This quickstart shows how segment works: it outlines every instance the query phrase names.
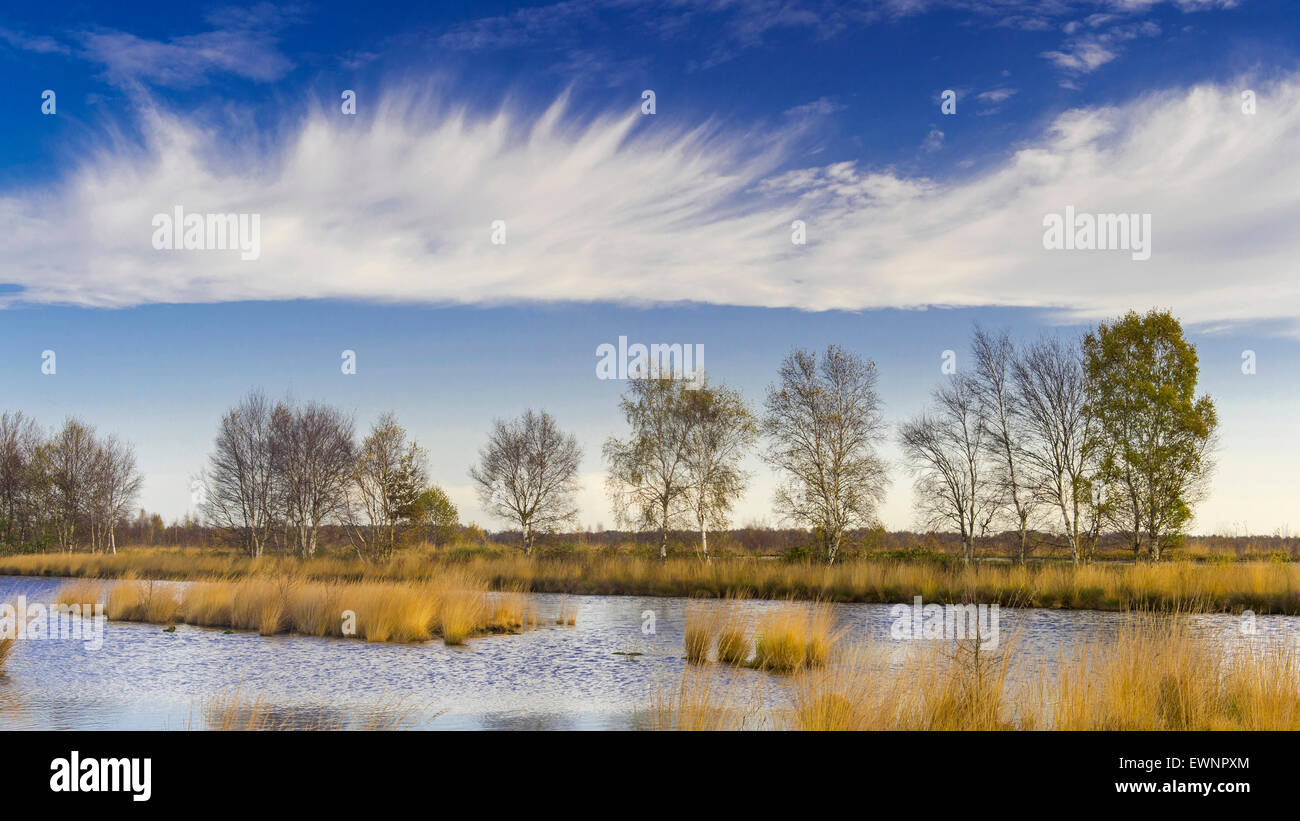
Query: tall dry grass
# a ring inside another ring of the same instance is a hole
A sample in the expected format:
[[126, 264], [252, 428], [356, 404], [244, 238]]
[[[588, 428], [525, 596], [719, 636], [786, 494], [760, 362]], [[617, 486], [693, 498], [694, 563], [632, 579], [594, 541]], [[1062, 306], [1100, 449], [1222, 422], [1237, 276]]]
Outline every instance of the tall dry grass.
[[16, 637], [0, 637], [0, 674], [4, 673], [8, 661], [16, 648]]
[[684, 631], [685, 657], [689, 664], [702, 664], [708, 661], [715, 631], [717, 626], [717, 616], [714, 608], [691, 602], [686, 608]]
[[1206, 636], [1193, 632], [1184, 618], [1160, 621], [1143, 615], [1112, 641], [1089, 642], [1072, 658], [1062, 663], [1056, 681], [1044, 681], [1039, 691], [1052, 687], [1042, 702], [1051, 705], [1044, 718], [1054, 728], [1076, 730], [1300, 730], [1300, 654], [1294, 640], [1275, 639], [1254, 645], [1244, 644], [1227, 654]]
[[644, 714], [638, 715], [638, 726], [651, 730], [714, 731], [747, 729], [761, 721], [761, 701], [751, 700], [752, 694], [743, 693], [741, 685], [725, 676], [716, 666], [700, 666], [687, 664], [679, 679], [670, 685], [658, 681], [653, 688], [650, 707]]
[[57, 597], [57, 605], [94, 605], [105, 600], [106, 583], [93, 579], [80, 579], [74, 582], [64, 584], [60, 587]]
[[1212, 565], [1172, 562], [1155, 565], [1035, 565], [1027, 567], [998, 564], [961, 565], [884, 560], [849, 561], [829, 567], [815, 563], [794, 563], [751, 557], [717, 558], [707, 563], [680, 557], [664, 562], [627, 555], [584, 553], [566, 557], [484, 556], [449, 559], [423, 552], [402, 552], [385, 562], [363, 562], [354, 558], [321, 557], [304, 560], [282, 557], [249, 558], [188, 550], [134, 549], [112, 554], [43, 554], [0, 557], [0, 574], [116, 578], [125, 577], [198, 580], [262, 577], [285, 573], [310, 581], [364, 582], [424, 582], [448, 573], [466, 573], [483, 580], [491, 589], [580, 594], [658, 595], [723, 598], [728, 595], [760, 598], [895, 603], [921, 594], [927, 601], [993, 603], [1009, 606], [1111, 610], [1214, 611], [1300, 614], [1300, 564], [1265, 562]]
[[[830, 606], [824, 603], [788, 601], [766, 610], [754, 618], [755, 625], [752, 629], [733, 597], [720, 602], [690, 602], [686, 609], [684, 629], [685, 659], [692, 664], [708, 663], [716, 643], [718, 661], [732, 665], [746, 665], [772, 672], [789, 673], [826, 664], [837, 639], [833, 632], [834, 620]], [[751, 645], [754, 656], [750, 660]]]
[[[690, 652], [679, 681], [671, 687], [658, 687], [651, 698], [652, 727], [663, 729], [738, 729], [745, 720], [769, 726], [803, 730], [1142, 730], [1300, 730], [1300, 646], [1289, 636], [1270, 641], [1236, 642], [1192, 626], [1187, 614], [1134, 613], [1112, 635], [1068, 645], [1056, 658], [1029, 655], [1020, 636], [1003, 637], [996, 647], [973, 640], [846, 643], [842, 637], [824, 665], [801, 663], [800, 643], [786, 633], [805, 634], [785, 626], [811, 617], [786, 606], [740, 619], [756, 635], [753, 667], [786, 675], [741, 674], [722, 692], [724, 666], [704, 663], [704, 635], [713, 636], [727, 613], [701, 608], [687, 619], [697, 627], [697, 650]], [[757, 693], [774, 685], [783, 695], [758, 719], [736, 708], [735, 692]]]
[[[183, 584], [127, 577], [109, 587], [105, 614], [111, 619], [166, 624], [177, 623], [255, 631], [267, 636], [288, 633], [316, 636], [356, 636], [367, 641], [410, 643], [440, 637], [448, 644], [459, 644], [479, 634], [522, 631], [526, 620], [526, 601], [523, 593], [491, 594], [481, 580], [454, 568], [435, 577], [409, 582], [366, 581], [352, 582], [320, 582], [282, 571], [273, 575], [222, 579]], [[72, 598], [85, 592], [85, 581], [71, 582], [59, 596]]]
[[176, 623], [181, 610], [181, 604], [175, 583], [150, 579], [140, 580], [129, 577], [110, 587], [105, 600], [105, 615], [111, 620], [139, 621], [163, 624]]
[[828, 660], [835, 638], [832, 634], [833, 615], [829, 606], [824, 603], [803, 604], [790, 601], [764, 613], [758, 619], [755, 630], [753, 666], [758, 669], [786, 673], [823, 666]]
[[786, 719], [790, 728], [806, 730], [1256, 730], [1300, 730], [1300, 653], [1292, 640], [1226, 649], [1216, 638], [1191, 631], [1185, 618], [1144, 613], [1111, 637], [1065, 648], [1054, 663], [1029, 666], [1016, 639], [1003, 643], [995, 653], [975, 653], [976, 643], [920, 643], [901, 659], [889, 660], [879, 647], [865, 648], [826, 668], [803, 672], [789, 680], [791, 707]]
[[742, 611], [738, 597], [728, 596], [721, 602], [716, 625], [716, 640], [718, 661], [735, 666], [741, 666], [748, 663], [751, 650], [751, 641], [749, 624]]

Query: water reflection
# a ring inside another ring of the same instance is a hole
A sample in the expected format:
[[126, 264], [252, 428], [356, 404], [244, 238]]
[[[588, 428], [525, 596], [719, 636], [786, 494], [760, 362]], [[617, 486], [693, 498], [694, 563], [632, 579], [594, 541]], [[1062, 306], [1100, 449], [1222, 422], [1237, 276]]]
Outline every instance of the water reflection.
[[[212, 703], [237, 692], [258, 703], [267, 723], [295, 727], [366, 726], [362, 717], [388, 707], [388, 722], [398, 713], [404, 726], [453, 729], [631, 729], [645, 724], [653, 692], [680, 679], [684, 663], [682, 630], [687, 600], [643, 597], [549, 596], [534, 597], [539, 612], [577, 611], [576, 626], [556, 626], [550, 618], [522, 635], [484, 637], [452, 649], [436, 641], [417, 645], [368, 644], [357, 640], [257, 635], [179, 625], [172, 634], [155, 625], [109, 622], [105, 627], [103, 648], [91, 652], [79, 641], [25, 641], [16, 649], [0, 682], [0, 729], [182, 729], [207, 727]], [[1070, 645], [1114, 633], [1130, 616], [1089, 611], [1002, 610], [1003, 637], [1015, 635], [1026, 661], [1053, 661]], [[1230, 646], [1300, 635], [1300, 617], [1258, 617], [1256, 636], [1242, 636], [1238, 616], [1206, 615], [1192, 618], [1195, 629], [1210, 632]], [[892, 616], [888, 605], [836, 605], [837, 626], [850, 638], [888, 644]], [[724, 686], [731, 683], [774, 707], [784, 702], [784, 692], [772, 675], [727, 667], [718, 672]], [[25, 594], [30, 601], [53, 601], [62, 579], [0, 577], [0, 602]], [[766, 601], [743, 604], [755, 613], [774, 606]], [[654, 634], [643, 633], [647, 612], [653, 614]], [[248, 723], [248, 713], [236, 713], [234, 723]]]

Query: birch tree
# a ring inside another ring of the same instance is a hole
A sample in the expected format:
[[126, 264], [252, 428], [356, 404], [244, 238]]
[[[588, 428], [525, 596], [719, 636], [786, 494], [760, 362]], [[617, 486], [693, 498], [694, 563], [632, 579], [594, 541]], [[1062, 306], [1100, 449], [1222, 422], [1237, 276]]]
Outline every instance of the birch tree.
[[1112, 323], [1105, 323], [1084, 338], [1083, 349], [1089, 392], [1089, 410], [1097, 422], [1100, 455], [1099, 471], [1108, 489], [1118, 489], [1116, 508], [1125, 512], [1136, 559], [1144, 541], [1151, 561], [1159, 561], [1164, 550], [1180, 543], [1195, 507], [1207, 491], [1218, 424], [1217, 412], [1209, 396], [1197, 396], [1198, 360], [1195, 347], [1186, 341], [1181, 325], [1170, 312], [1153, 310], [1142, 316], [1133, 311]]
[[107, 550], [116, 554], [116, 528], [119, 523], [125, 521], [136, 502], [144, 479], [137, 470], [134, 447], [113, 435], [109, 435], [95, 445], [92, 461], [89, 504], [90, 528], [92, 535], [92, 550]]
[[783, 475], [774, 504], [784, 516], [813, 529], [823, 548], [828, 565], [834, 562], [846, 531], [876, 522], [876, 513], [887, 486], [886, 468], [877, 451], [886, 434], [876, 387], [877, 375], [875, 364], [832, 344], [820, 358], [812, 351], [796, 350], [782, 362], [777, 383], [767, 390], [762, 430], [769, 442], [763, 458]]
[[77, 526], [83, 515], [88, 513], [89, 491], [91, 485], [96, 445], [93, 428], [71, 416], [45, 446], [46, 462], [52, 495], [52, 514], [59, 546], [71, 553], [77, 540]]
[[902, 425], [899, 438], [906, 459], [915, 476], [916, 506], [930, 526], [945, 524], [954, 527], [961, 536], [963, 563], [970, 563], [974, 558], [975, 539], [992, 518], [997, 499], [988, 486], [987, 445], [988, 428], [972, 378], [956, 373], [949, 382], [935, 390], [932, 396], [932, 408]]
[[41, 513], [40, 503], [44, 496], [44, 472], [41, 468], [43, 434], [36, 422], [19, 411], [5, 411], [0, 417], [0, 518], [0, 544], [25, 545], [37, 540]]
[[247, 555], [256, 558], [263, 554], [273, 526], [276, 478], [272, 450], [272, 406], [263, 393], [254, 390], [222, 417], [212, 453], [202, 479], [206, 489], [204, 512], [209, 523], [230, 533]]
[[689, 521], [691, 479], [688, 466], [688, 439], [690, 423], [686, 381], [653, 375], [632, 379], [619, 405], [631, 431], [627, 438], [609, 437], [602, 450], [608, 467], [606, 486], [618, 521], [660, 531], [659, 556], [666, 560], [669, 529]]
[[578, 473], [582, 457], [582, 450], [575, 436], [561, 431], [553, 417], [545, 411], [535, 412], [531, 409], [515, 420], [495, 420], [487, 443], [480, 451], [478, 464], [469, 469], [483, 509], [495, 516], [517, 523], [522, 532], [522, 545], [525, 555], [531, 555], [536, 533], [552, 531], [577, 519], [578, 509], [574, 498], [579, 488]]
[[1090, 554], [1095, 532], [1084, 520], [1096, 514], [1093, 497], [1096, 444], [1096, 424], [1089, 410], [1087, 381], [1078, 349], [1055, 337], [1039, 340], [1014, 361], [1014, 378], [1017, 403], [1027, 439], [1022, 451], [1027, 483], [1036, 499], [1053, 511], [1058, 527], [1052, 527], [1063, 535], [1073, 563], [1078, 566]]
[[1034, 513], [1035, 503], [1023, 462], [1027, 436], [1015, 384], [1016, 349], [1008, 333], [990, 334], [977, 326], [972, 341], [972, 357], [974, 364], [972, 384], [986, 427], [985, 445], [990, 457], [990, 480], [1005, 503], [997, 507], [1008, 512], [1017, 530], [1017, 562], [1024, 565], [1027, 558], [1030, 520]]
[[397, 542], [399, 526], [415, 512], [418, 501], [428, 486], [427, 453], [408, 434], [391, 413], [385, 413], [373, 426], [361, 445], [353, 463], [351, 488], [344, 515], [345, 524], [358, 554], [362, 559], [386, 559], [391, 557]]
[[272, 414], [272, 455], [280, 510], [284, 513], [286, 527], [293, 536], [295, 552], [304, 557], [315, 556], [319, 530], [323, 524], [340, 516], [344, 508], [356, 458], [353, 420], [338, 409], [321, 403], [310, 403], [299, 409], [281, 403]]
[[754, 416], [738, 391], [721, 385], [710, 386], [703, 374], [696, 374], [696, 386], [685, 395], [684, 410], [687, 416], [685, 442], [688, 501], [700, 534], [700, 550], [705, 561], [709, 559], [707, 535], [709, 528], [722, 529], [727, 526], [732, 504], [743, 494], [749, 475], [740, 465], [757, 439], [758, 427]]

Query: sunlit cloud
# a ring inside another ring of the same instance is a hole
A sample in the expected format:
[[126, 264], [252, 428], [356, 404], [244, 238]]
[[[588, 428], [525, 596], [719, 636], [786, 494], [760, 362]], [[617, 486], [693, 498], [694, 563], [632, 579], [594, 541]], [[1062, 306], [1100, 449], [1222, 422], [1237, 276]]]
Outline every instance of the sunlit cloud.
[[[424, 303], [531, 301], [698, 302], [805, 309], [1007, 305], [1051, 308], [1070, 318], [1092, 318], [1136, 307], [1167, 305], [1193, 323], [1292, 318], [1300, 313], [1300, 286], [1293, 272], [1300, 241], [1291, 229], [1300, 213], [1300, 173], [1291, 156], [1300, 134], [1300, 77], [1255, 89], [1259, 113], [1241, 112], [1242, 83], [1171, 90], [1110, 107], [1068, 110], [1004, 159], [952, 180], [916, 178], [860, 160], [806, 167], [801, 148], [818, 118], [789, 118], [775, 131], [712, 123], [690, 127], [636, 113], [577, 119], [561, 98], [539, 115], [505, 106], [489, 115], [434, 104], [434, 94], [390, 93], [367, 123], [318, 107], [292, 126], [236, 139], [223, 136], [199, 119], [149, 107], [140, 116], [145, 145], [106, 141], [53, 184], [0, 196], [0, 281], [22, 286], [0, 300], [99, 306], [315, 298]], [[1086, 213], [1140, 213], [1152, 216], [1153, 254], [1143, 263], [1123, 253], [1044, 251], [1043, 218], [1068, 206]], [[189, 212], [261, 214], [261, 256], [246, 262], [235, 252], [153, 250], [151, 219], [179, 205]], [[794, 219], [807, 223], [807, 245], [790, 242]], [[505, 244], [492, 244], [493, 222], [505, 224]]]

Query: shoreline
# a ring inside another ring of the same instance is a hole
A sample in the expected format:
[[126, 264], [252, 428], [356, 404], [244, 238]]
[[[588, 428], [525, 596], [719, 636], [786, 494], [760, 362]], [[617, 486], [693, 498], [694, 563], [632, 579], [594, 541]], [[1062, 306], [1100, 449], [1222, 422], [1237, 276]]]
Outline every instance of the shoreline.
[[224, 581], [291, 576], [312, 582], [364, 583], [427, 582], [452, 575], [474, 579], [487, 591], [609, 596], [822, 601], [835, 603], [910, 604], [918, 595], [929, 604], [995, 604], [1022, 609], [1234, 613], [1250, 610], [1259, 615], [1300, 615], [1300, 565], [1276, 562], [1217, 564], [1170, 562], [1157, 564], [1025, 565], [983, 563], [967, 566], [900, 559], [856, 559], [835, 565], [720, 557], [707, 564], [694, 559], [671, 558], [666, 561], [623, 555], [577, 554], [564, 557], [541, 557], [404, 553], [382, 564], [337, 557], [252, 559], [228, 555], [151, 549], [108, 554], [30, 554], [0, 557], [0, 575], [77, 579], [151, 579], [161, 581]]

